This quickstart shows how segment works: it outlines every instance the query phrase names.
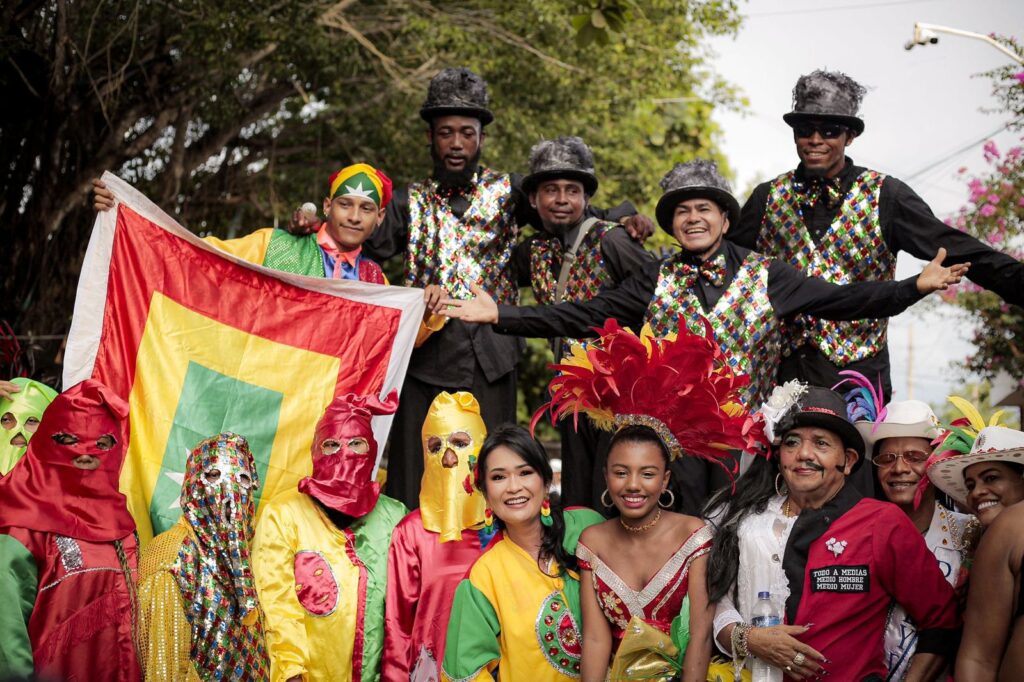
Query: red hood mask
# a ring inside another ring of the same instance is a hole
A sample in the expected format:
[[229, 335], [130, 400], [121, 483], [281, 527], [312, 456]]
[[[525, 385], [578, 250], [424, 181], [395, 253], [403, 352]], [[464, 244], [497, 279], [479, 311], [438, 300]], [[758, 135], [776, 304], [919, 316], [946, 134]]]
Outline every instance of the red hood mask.
[[[135, 524], [127, 509], [125, 496], [119, 492], [119, 476], [127, 449], [128, 433], [128, 404], [106, 386], [89, 378], [56, 397], [46, 410], [23, 458], [0, 483], [1, 519], [3, 525], [53, 533], [91, 542], [106, 542], [121, 539], [135, 530]], [[78, 469], [72, 461], [84, 454], [100, 459], [99, 467], [94, 470]], [[60, 434], [71, 436], [78, 440], [71, 445], [60, 444], [53, 437]], [[113, 436], [113, 446], [104, 450], [97, 441], [105, 436]]]
[[397, 391], [392, 391], [383, 402], [372, 396], [360, 396], [349, 394], [335, 398], [317, 424], [312, 449], [312, 475], [301, 480], [297, 486], [300, 491], [313, 497], [329, 508], [355, 518], [363, 517], [372, 510], [380, 496], [380, 485], [371, 477], [377, 460], [378, 446], [371, 429], [371, 418], [376, 415], [392, 414], [398, 409]]

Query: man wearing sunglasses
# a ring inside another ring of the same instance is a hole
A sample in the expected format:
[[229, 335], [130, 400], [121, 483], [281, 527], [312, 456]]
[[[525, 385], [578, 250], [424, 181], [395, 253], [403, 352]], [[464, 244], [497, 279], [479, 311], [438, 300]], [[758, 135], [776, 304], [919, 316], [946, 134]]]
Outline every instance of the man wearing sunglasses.
[[[926, 403], [916, 400], [892, 402], [885, 406], [882, 419], [874, 421], [856, 421], [855, 426], [865, 441], [880, 497], [896, 505], [905, 512], [921, 534], [948, 582], [955, 588], [961, 584], [961, 567], [979, 530], [978, 523], [972, 516], [951, 511], [937, 503], [934, 486], [929, 483], [922, 490], [920, 502], [915, 507], [915, 498], [922, 480], [926, 480], [926, 462], [933, 449], [931, 443], [941, 432], [935, 415]], [[917, 629], [904, 609], [896, 604], [889, 614], [885, 637], [885, 654], [891, 680], [902, 680], [907, 675], [917, 642]]]
[[[859, 166], [846, 156], [846, 149], [864, 130], [864, 121], [857, 115], [866, 88], [840, 72], [816, 71], [799, 79], [793, 92], [794, 109], [782, 117], [791, 126], [800, 163], [796, 169], [755, 187], [728, 239], [737, 244], [783, 260], [812, 275], [840, 284], [870, 280], [893, 280], [899, 250], [929, 261], [939, 246], [947, 250], [946, 265], [971, 262], [971, 280], [1001, 296], [1008, 303], [1024, 306], [1024, 264], [941, 222], [915, 192], [896, 178]], [[795, 377], [817, 385], [831, 386], [839, 381], [838, 370], [851, 369], [870, 377], [881, 376], [886, 394], [891, 394], [885, 319], [833, 322], [801, 314], [785, 326], [784, 358], [779, 368], [779, 383]]]

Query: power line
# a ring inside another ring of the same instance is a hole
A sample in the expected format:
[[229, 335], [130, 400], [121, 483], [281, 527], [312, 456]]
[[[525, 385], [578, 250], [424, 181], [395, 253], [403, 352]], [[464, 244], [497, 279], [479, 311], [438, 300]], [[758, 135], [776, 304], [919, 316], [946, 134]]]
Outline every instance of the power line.
[[895, 0], [895, 1], [871, 3], [865, 3], [814, 8], [783, 10], [750, 13], [745, 16], [751, 17], [774, 16], [782, 15], [803, 14], [822, 13], [834, 11], [852, 10], [903, 5], [928, 3], [940, 0]]
[[929, 164], [923, 168], [908, 176], [904, 180], [909, 181], [923, 174], [965, 152], [986, 141], [1009, 127], [1010, 123], [1009, 121], [988, 134], [979, 139], [975, 140]]

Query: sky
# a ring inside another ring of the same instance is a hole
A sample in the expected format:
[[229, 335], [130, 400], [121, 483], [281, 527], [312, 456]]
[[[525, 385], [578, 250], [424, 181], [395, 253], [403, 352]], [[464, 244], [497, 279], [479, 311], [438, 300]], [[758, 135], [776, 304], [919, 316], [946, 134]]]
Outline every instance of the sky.
[[[798, 161], [790, 132], [780, 117], [791, 109], [791, 91], [798, 77], [819, 68], [844, 71], [869, 89], [861, 109], [866, 131], [847, 150], [856, 163], [905, 180], [931, 207], [939, 217], [947, 217], [967, 201], [966, 181], [957, 171], [962, 167], [979, 174], [986, 169], [981, 146], [991, 138], [1002, 150], [1020, 142], [1021, 133], [998, 132], [1006, 117], [981, 111], [997, 106], [988, 79], [974, 75], [1011, 63], [1010, 59], [982, 41], [939, 33], [939, 43], [904, 50], [917, 21], [986, 34], [994, 32], [1024, 38], [1024, 2], [1009, 0], [864, 0], [751, 0], [739, 3], [744, 22], [736, 37], [711, 40], [716, 72], [738, 87], [750, 103], [744, 114], [719, 110], [714, 117], [722, 128], [721, 147], [734, 173], [736, 193], [743, 201], [754, 185], [795, 167]], [[952, 306], [923, 303], [892, 319], [889, 328], [894, 399], [919, 398], [939, 407], [950, 394], [963, 394], [964, 374], [952, 365], [971, 354], [970, 329]], [[924, 263], [901, 253], [896, 272], [900, 278], [918, 273]]]

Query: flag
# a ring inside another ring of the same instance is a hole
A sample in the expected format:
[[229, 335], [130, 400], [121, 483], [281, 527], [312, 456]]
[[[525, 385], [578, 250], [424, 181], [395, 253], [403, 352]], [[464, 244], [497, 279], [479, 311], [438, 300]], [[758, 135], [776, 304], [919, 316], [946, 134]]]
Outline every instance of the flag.
[[[123, 180], [106, 172], [102, 179], [115, 195], [115, 208], [98, 214], [82, 268], [65, 359], [65, 389], [91, 376], [112, 388], [129, 402], [131, 435], [120, 483], [143, 542], [173, 525], [181, 514], [178, 500], [187, 454], [200, 440], [226, 430], [247, 438], [257, 463], [260, 487], [256, 494], [257, 508], [279, 491], [291, 489], [311, 470], [310, 449], [316, 421], [335, 396], [349, 393], [382, 395], [401, 386], [424, 308], [421, 290], [300, 276], [272, 270], [233, 257], [189, 232]], [[374, 435], [384, 444], [391, 424], [391, 415], [374, 418]]]

